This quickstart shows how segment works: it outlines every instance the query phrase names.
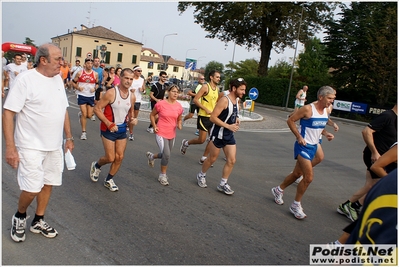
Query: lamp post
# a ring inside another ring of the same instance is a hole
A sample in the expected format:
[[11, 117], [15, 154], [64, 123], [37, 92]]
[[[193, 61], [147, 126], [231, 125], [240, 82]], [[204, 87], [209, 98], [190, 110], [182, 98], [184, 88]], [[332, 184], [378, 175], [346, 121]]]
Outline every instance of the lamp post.
[[[188, 51], [193, 50], [198, 50], [196, 48], [193, 48], [189, 49], [186, 51], [185, 60], [187, 60], [187, 57]], [[187, 71], [187, 80], [189, 80], [190, 76], [190, 68], [188, 68]]]
[[291, 87], [293, 75], [294, 69], [294, 65], [297, 51], [299, 39], [301, 25], [302, 23], [302, 18], [303, 14], [304, 6], [302, 6], [301, 16], [300, 19], [297, 38], [296, 44], [293, 61], [292, 64], [292, 69], [290, 77], [289, 86], [286, 101], [285, 110], [287, 110], [289, 98]]
[[163, 38], [162, 46], [161, 55], [163, 59], [162, 60], [163, 64], [161, 68], [162, 71], [165, 65], [165, 61], [163, 56], [163, 52], [164, 46], [165, 37], [173, 35], [177, 35], [177, 33], [172, 33], [170, 34], [166, 34]]

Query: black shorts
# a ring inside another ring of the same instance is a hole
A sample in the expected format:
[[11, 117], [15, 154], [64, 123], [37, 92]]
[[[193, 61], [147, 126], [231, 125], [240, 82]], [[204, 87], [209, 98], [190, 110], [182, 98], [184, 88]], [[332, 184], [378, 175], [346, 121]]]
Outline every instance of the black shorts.
[[218, 139], [217, 136], [211, 136], [211, 139], [216, 148], [222, 148], [226, 146], [227, 145], [236, 145], [236, 141], [235, 140], [234, 135], [230, 134], [232, 135], [227, 136], [223, 136], [223, 139]]
[[198, 114], [199, 109], [197, 105], [193, 103], [193, 104], [190, 105], [190, 108], [189, 113], [195, 113], [196, 110]]
[[134, 105], [134, 110], [140, 110], [141, 103], [140, 102], [136, 102]]
[[103, 90], [100, 86], [95, 92], [95, 100], [98, 100], [96, 101], [100, 100], [100, 96], [103, 91]]
[[210, 117], [198, 116], [197, 121], [197, 129], [207, 132], [212, 128], [213, 124], [210, 120]]
[[[371, 161], [371, 150], [367, 147], [366, 147], [363, 152], [363, 160], [366, 166], [368, 171], [370, 172], [372, 179], [378, 179], [383, 177], [380, 177], [372, 171], [370, 169], [373, 163]], [[388, 173], [394, 169], [397, 168], [397, 163], [395, 162], [396, 163], [392, 163], [385, 167], [385, 169]]]

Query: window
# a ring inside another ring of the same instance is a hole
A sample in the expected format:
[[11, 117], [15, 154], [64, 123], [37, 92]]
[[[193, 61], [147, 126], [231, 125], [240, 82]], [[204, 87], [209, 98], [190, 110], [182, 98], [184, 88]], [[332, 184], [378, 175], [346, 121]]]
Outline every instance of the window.
[[137, 62], [137, 55], [133, 55], [132, 58], [132, 64], [136, 64]]
[[119, 44], [119, 46], [123, 47], [123, 44]]
[[97, 40], [95, 40], [93, 41], [98, 43], [100, 41]]
[[93, 54], [92, 52], [93, 58], [93, 59], [97, 57], [99, 57], [99, 51], [95, 49], [93, 49]]
[[62, 50], [63, 57], [66, 58], [67, 56], [67, 47], [64, 47]]
[[111, 42], [107, 42], [107, 44], [111, 45], [112, 43]]
[[122, 53], [118, 53], [117, 58], [117, 62], [122, 62]]
[[157, 66], [157, 70], [161, 70], [162, 64], [158, 64]]
[[76, 56], [81, 57], [82, 52], [82, 48], [81, 47], [77, 47], [76, 50]]
[[179, 72], [179, 67], [174, 66], [173, 68], [173, 72]]
[[152, 62], [148, 62], [147, 68], [149, 69], [153, 69], [154, 63]]
[[104, 61], [106, 62], [104, 63], [110, 64], [110, 62], [111, 52], [107, 51], [106, 50], [106, 55]]

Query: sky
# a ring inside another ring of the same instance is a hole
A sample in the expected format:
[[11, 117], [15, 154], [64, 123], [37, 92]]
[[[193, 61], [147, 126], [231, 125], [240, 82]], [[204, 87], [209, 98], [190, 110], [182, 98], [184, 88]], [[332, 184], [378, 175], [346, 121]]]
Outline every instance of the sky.
[[[51, 41], [51, 38], [68, 33], [68, 30], [72, 31], [74, 27], [81, 29], [81, 24], [88, 26], [103, 26], [127, 37], [143, 43], [143, 47], [151, 48], [161, 54], [163, 44], [163, 54], [169, 55], [177, 60], [185, 61], [186, 57], [198, 60], [197, 67], [204, 67], [209, 61], [216, 61], [226, 65], [231, 61], [237, 62], [249, 59], [260, 60], [260, 52], [256, 50], [249, 51], [244, 47], [236, 46], [234, 51], [234, 43], [230, 42], [226, 44], [218, 39], [205, 38], [207, 33], [199, 25], [194, 23], [193, 9], [189, 9], [180, 15], [177, 9], [178, 1], [157, 1], [135, 2], [131, 1], [117, 2], [110, 1], [104, 2], [97, 1], [89, 2], [69, 2], [49, 1], [33, 2], [9, 1], [1, 2], [2, 24], [2, 32], [1, 39], [2, 43], [7, 42], [23, 43], [28, 36], [37, 46]], [[287, 49], [282, 55], [272, 51], [269, 67], [274, 65], [279, 59], [291, 62], [294, 55], [294, 49]], [[299, 43], [297, 55], [303, 50], [303, 45]], [[175, 33], [178, 35], [167, 35]]]

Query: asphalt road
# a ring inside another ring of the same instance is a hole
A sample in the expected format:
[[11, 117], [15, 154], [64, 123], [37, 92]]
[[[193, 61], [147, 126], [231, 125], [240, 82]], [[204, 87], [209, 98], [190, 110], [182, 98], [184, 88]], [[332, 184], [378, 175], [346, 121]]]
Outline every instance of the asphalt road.
[[[114, 179], [119, 188], [119, 192], [110, 192], [102, 183], [110, 167], [104, 166], [98, 183], [93, 183], [89, 177], [90, 164], [104, 153], [99, 134], [99, 121], [88, 121], [88, 140], [79, 140], [80, 128], [77, 118], [76, 100], [71, 96], [70, 114], [72, 121], [72, 129], [76, 139], [73, 154], [77, 163], [76, 169], [72, 171], [64, 170], [62, 187], [55, 187], [44, 219], [60, 233], [56, 238], [50, 239], [27, 231], [26, 242], [16, 243], [10, 238], [11, 218], [16, 211], [19, 194], [15, 171], [2, 161], [2, 265], [235, 265], [309, 265], [309, 244], [324, 244], [337, 239], [350, 220], [336, 213], [336, 208], [364, 183], [365, 169], [362, 160], [363, 141], [360, 133], [364, 126], [347, 123], [339, 123], [340, 129], [332, 142], [322, 141], [326, 159], [315, 169], [315, 177], [303, 199], [302, 205], [308, 217], [303, 220], [296, 220], [288, 210], [295, 194], [296, 186], [292, 185], [284, 191], [285, 204], [281, 206], [275, 204], [270, 189], [279, 184], [294, 167], [293, 150], [294, 135], [286, 130], [269, 132], [247, 130], [236, 132], [237, 148], [237, 161], [229, 181], [235, 195], [228, 196], [216, 190], [224, 162], [221, 154], [214, 167], [207, 172], [208, 188], [204, 189], [197, 186], [195, 177], [200, 168], [198, 161], [203, 152], [204, 145], [191, 146], [183, 156], [178, 152], [182, 138], [195, 138], [193, 127], [185, 127], [177, 133], [176, 143], [171, 156], [168, 172], [170, 185], [166, 187], [158, 184], [159, 164], [157, 160], [154, 168], [149, 168], [145, 155], [146, 151], [158, 151], [154, 136], [145, 132], [148, 122], [141, 120], [135, 130], [136, 140], [128, 143], [123, 164]], [[262, 110], [271, 118], [283, 120], [287, 113], [273, 110]], [[28, 224], [33, 219], [36, 202], [28, 210]]]

